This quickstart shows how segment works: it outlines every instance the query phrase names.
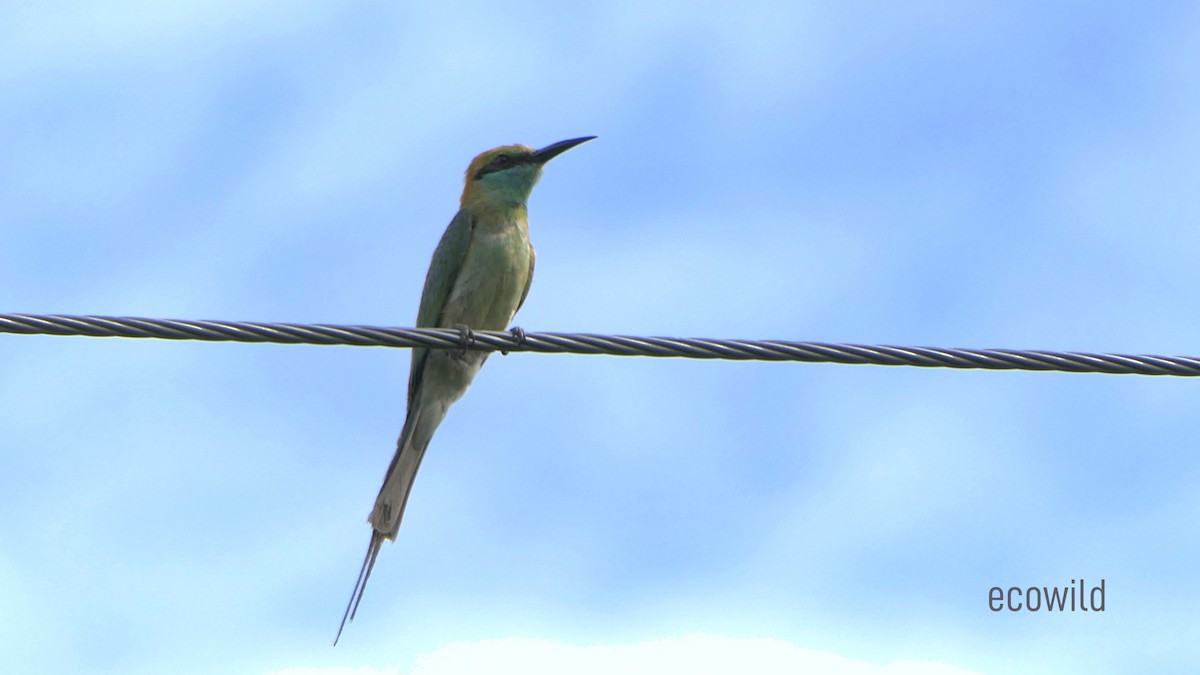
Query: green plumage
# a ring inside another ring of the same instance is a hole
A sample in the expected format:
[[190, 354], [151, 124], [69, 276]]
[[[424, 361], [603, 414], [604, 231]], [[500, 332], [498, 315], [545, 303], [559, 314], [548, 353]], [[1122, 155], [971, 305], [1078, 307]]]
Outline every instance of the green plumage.
[[[478, 155], [468, 169], [461, 207], [445, 231], [435, 251], [423, 289], [417, 320], [417, 327], [463, 327], [475, 330], [501, 330], [508, 327], [529, 292], [536, 257], [529, 239], [526, 203], [546, 161], [592, 137], [559, 142], [537, 151], [522, 145], [504, 146]], [[338, 632], [339, 638], [348, 616], [352, 621], [384, 539], [395, 539], [416, 474], [429, 442], [452, 404], [465, 393], [489, 354], [481, 351], [415, 348], [409, 378], [407, 415], [394, 454], [369, 519], [374, 531], [354, 591]]]

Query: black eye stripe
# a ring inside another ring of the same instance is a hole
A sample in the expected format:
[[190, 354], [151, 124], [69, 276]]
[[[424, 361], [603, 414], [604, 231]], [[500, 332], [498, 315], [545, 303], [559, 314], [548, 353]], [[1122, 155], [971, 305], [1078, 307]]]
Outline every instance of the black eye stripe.
[[[506, 153], [498, 155], [478, 170], [473, 178], [477, 180], [490, 173], [511, 168], [528, 162], [532, 159], [532, 155], [516, 155]], [[507, 161], [500, 161], [502, 158], [507, 158]]]

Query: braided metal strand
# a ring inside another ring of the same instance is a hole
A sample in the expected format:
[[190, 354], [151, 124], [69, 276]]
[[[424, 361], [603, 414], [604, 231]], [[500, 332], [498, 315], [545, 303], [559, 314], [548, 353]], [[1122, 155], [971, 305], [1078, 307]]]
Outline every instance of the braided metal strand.
[[998, 349], [965, 349], [756, 340], [650, 337], [557, 333], [526, 333], [522, 339], [506, 331], [474, 331], [470, 344], [465, 344], [459, 330], [452, 329], [372, 327], [366, 326], [181, 320], [91, 316], [0, 314], [0, 333], [66, 335], [299, 344], [470, 349], [488, 351], [562, 353], [742, 360], [820, 362], [971, 369], [1051, 371], [1200, 377], [1200, 357], [1133, 355]]

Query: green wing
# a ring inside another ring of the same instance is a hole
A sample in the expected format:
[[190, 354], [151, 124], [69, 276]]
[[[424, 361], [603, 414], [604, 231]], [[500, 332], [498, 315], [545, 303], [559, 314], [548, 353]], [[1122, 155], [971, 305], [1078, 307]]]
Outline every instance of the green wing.
[[[458, 277], [469, 246], [475, 223], [471, 215], [464, 210], [460, 210], [446, 229], [434, 253], [424, 286], [417, 318], [417, 327], [440, 327], [442, 312]], [[413, 351], [413, 359], [410, 375], [408, 401], [410, 408], [420, 384], [429, 349], [416, 347]]]
[[517, 306], [517, 312], [522, 307], [528, 295], [532, 282], [536, 258], [536, 252], [531, 246], [529, 250], [530, 256], [528, 277], [519, 302]]

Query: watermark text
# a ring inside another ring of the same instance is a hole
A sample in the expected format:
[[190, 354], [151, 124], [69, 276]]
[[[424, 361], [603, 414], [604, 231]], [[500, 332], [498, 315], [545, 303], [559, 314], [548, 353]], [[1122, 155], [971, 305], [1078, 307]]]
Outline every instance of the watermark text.
[[998, 612], [1006, 609], [1011, 612], [1027, 611], [1032, 612], [1065, 612], [1086, 611], [1105, 612], [1105, 579], [1100, 579], [1098, 585], [1087, 586], [1085, 580], [1081, 578], [1061, 587], [1039, 586], [1020, 587], [1016, 586], [1005, 588], [994, 586], [989, 589], [988, 606], [991, 611]]

